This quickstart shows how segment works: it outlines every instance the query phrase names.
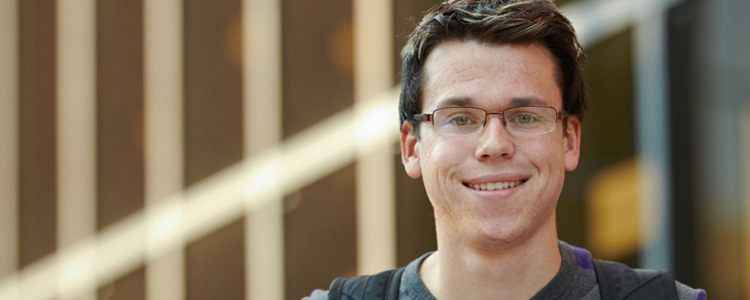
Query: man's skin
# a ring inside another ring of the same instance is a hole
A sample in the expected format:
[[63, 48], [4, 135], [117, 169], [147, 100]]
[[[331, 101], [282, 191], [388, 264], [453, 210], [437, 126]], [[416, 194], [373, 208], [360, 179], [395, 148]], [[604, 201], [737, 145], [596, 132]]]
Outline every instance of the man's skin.
[[[401, 131], [402, 161], [408, 175], [414, 178], [422, 177], [427, 194], [435, 211], [438, 250], [424, 261], [420, 269], [420, 276], [431, 293], [438, 299], [529, 299], [555, 277], [561, 263], [555, 220], [555, 208], [563, 186], [565, 172], [574, 170], [578, 165], [581, 130], [580, 122], [574, 114], [558, 122], [553, 132], [529, 136], [515, 136], [507, 131], [500, 115], [489, 115], [486, 126], [478, 134], [466, 136], [446, 136], [438, 134], [429, 122], [421, 122], [418, 138], [410, 121], [404, 122]], [[448, 41], [440, 44], [430, 53], [425, 64], [422, 112], [429, 113], [438, 108], [450, 106], [472, 106], [495, 112], [519, 105], [550, 106], [562, 111], [562, 95], [554, 62], [548, 50], [540, 44], [504, 45], [481, 44], [474, 41]], [[474, 190], [470, 185], [489, 182], [521, 183], [514, 187], [491, 191]]]

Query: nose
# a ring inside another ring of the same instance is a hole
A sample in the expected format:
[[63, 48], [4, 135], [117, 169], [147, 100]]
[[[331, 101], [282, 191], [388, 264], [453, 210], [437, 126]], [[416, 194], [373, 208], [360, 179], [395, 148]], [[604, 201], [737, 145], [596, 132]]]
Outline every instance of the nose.
[[507, 130], [503, 123], [504, 123], [502, 115], [488, 115], [487, 120], [482, 132], [478, 137], [479, 141], [478, 145], [476, 149], [475, 155], [478, 160], [484, 160], [503, 157], [508, 158], [513, 156], [515, 152], [514, 138]]

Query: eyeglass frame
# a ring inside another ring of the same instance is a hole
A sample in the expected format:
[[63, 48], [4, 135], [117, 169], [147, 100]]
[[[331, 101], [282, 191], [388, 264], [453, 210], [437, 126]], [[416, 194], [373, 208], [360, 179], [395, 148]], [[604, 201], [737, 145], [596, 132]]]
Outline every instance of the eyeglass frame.
[[[465, 109], [477, 109], [483, 111], [485, 114], [481, 128], [475, 132], [463, 135], [446, 135], [447, 136], [470, 136], [480, 132], [485, 128], [489, 115], [494, 114], [501, 115], [503, 125], [506, 129], [508, 128], [507, 121], [504, 114], [507, 110], [532, 107], [539, 108], [551, 108], [555, 113], [555, 120], [554, 125], [551, 130], [545, 132], [525, 134], [521, 135], [538, 135], [550, 133], [555, 130], [558, 120], [563, 120], [568, 117], [568, 112], [564, 110], [559, 111], [555, 108], [550, 106], [535, 106], [518, 106], [510, 107], [498, 112], [490, 112], [482, 108], [466, 106], [461, 106], [441, 107], [434, 110], [430, 113], [414, 114], [412, 120], [415, 122], [419, 122], [430, 121], [434, 128], [434, 122], [435, 118], [433, 116], [437, 110], [464, 108]], [[437, 132], [442, 135], [446, 134]]]

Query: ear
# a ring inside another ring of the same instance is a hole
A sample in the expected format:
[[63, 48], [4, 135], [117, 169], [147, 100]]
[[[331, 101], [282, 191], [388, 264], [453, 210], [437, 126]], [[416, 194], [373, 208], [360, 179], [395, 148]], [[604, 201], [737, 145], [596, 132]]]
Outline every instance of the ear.
[[421, 168], [419, 160], [419, 140], [412, 122], [408, 120], [403, 122], [401, 129], [401, 137], [400, 141], [402, 162], [408, 175], [413, 178], [419, 178], [421, 175]]
[[575, 170], [578, 164], [580, 153], [581, 129], [581, 125], [580, 121], [576, 115], [571, 115], [567, 117], [567, 126], [563, 136], [564, 142], [564, 149], [565, 171], [571, 171]]

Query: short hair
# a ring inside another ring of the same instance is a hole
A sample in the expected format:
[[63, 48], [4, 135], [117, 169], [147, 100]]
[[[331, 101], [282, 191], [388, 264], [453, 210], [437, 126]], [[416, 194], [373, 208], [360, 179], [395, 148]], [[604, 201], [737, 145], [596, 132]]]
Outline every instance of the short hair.
[[431, 8], [410, 35], [407, 43], [402, 51], [402, 84], [399, 107], [401, 124], [407, 120], [413, 121], [416, 130], [417, 124], [413, 115], [421, 113], [422, 105], [423, 72], [424, 64], [431, 51], [445, 41], [474, 41], [490, 44], [519, 44], [538, 43], [546, 47], [551, 53], [554, 59], [558, 86], [560, 86], [563, 109], [582, 120], [586, 109], [586, 89], [583, 77], [583, 67], [586, 57], [576, 37], [574, 29], [568, 19], [562, 15], [551, 0], [448, 0]]

